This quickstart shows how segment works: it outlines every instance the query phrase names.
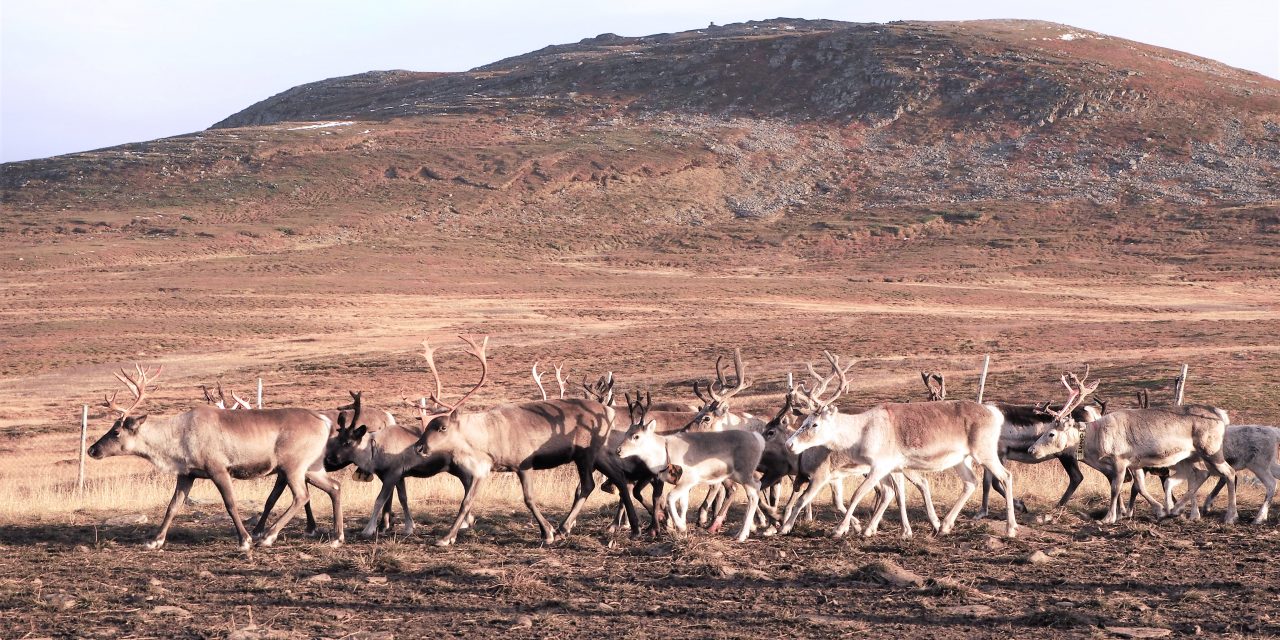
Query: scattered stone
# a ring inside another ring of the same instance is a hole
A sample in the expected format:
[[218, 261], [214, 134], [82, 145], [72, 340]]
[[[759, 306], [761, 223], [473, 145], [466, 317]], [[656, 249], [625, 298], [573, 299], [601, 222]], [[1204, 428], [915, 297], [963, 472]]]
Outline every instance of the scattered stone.
[[597, 604], [597, 610], [601, 612], [613, 612], [615, 608], [606, 603], [602, 602]]
[[388, 581], [387, 577], [383, 576], [366, 576], [366, 583], [374, 585], [385, 585]]
[[769, 581], [773, 579], [771, 575], [764, 571], [752, 568], [746, 568], [739, 571], [739, 574], [744, 577], [760, 581]]
[[148, 580], [149, 586], [154, 587], [161, 587], [163, 583], [157, 578], [153, 577]]
[[520, 615], [515, 618], [511, 629], [520, 629], [531, 628], [533, 625], [533, 619], [527, 615]]
[[998, 537], [992, 535], [984, 536], [983, 544], [983, 548], [989, 551], [994, 551], [1002, 549], [1006, 546], [1006, 543]]
[[325, 583], [332, 582], [332, 579], [330, 575], [326, 573], [319, 573], [307, 577], [303, 580], [310, 583]]
[[1191, 548], [1195, 546], [1194, 542], [1190, 540], [1180, 539], [1176, 539], [1169, 542], [1172, 547], [1184, 549]]
[[78, 602], [75, 597], [62, 593], [45, 594], [42, 598], [43, 603], [48, 607], [60, 611], [65, 611], [74, 608]]
[[967, 605], [944, 607], [940, 607], [934, 610], [938, 614], [946, 616], [981, 617], [992, 615], [996, 612], [992, 607], [985, 605], [978, 604], [974, 605]]
[[1107, 631], [1116, 636], [1124, 638], [1162, 638], [1172, 635], [1172, 630], [1163, 628], [1145, 627], [1107, 627]]
[[205, 579], [214, 579], [216, 576], [211, 572], [207, 570], [201, 570], [197, 575], [198, 578]]
[[110, 518], [104, 521], [104, 525], [109, 526], [116, 526], [139, 525], [148, 523], [149, 519], [147, 515], [143, 514], [131, 514], [127, 515], [123, 515]]
[[91, 551], [87, 546], [83, 545], [77, 545], [74, 547], [74, 551], [80, 553], [87, 553]]
[[1035, 550], [1023, 558], [1022, 562], [1026, 564], [1039, 565], [1051, 562], [1051, 557], [1045, 553], [1039, 550]]
[[481, 577], [496, 578], [501, 577], [505, 574], [502, 570], [498, 569], [483, 567], [477, 567], [479, 568], [474, 568], [469, 571], [470, 575]]
[[228, 635], [228, 640], [287, 640], [292, 637], [291, 632], [260, 628], [255, 625], [251, 625], [242, 629], [234, 631]]
[[340, 640], [394, 640], [394, 635], [392, 632], [380, 631], [359, 631], [341, 637]]
[[925, 579], [921, 576], [899, 566], [891, 561], [882, 560], [864, 566], [854, 573], [856, 577], [867, 580], [896, 587], [920, 587], [925, 583]]
[[192, 615], [189, 611], [180, 607], [168, 605], [161, 605], [153, 608], [151, 612], [155, 615], [163, 615], [181, 617], [188, 617]]

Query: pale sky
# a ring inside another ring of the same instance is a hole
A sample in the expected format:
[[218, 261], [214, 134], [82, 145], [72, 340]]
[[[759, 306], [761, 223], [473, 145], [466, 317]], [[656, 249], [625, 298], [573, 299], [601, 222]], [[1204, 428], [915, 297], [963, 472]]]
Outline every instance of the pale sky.
[[718, 24], [776, 17], [833, 19], [860, 22], [1018, 18], [1049, 20], [1213, 58], [1227, 64], [1280, 78], [1280, 0], [969, 0], [921, 0], [916, 2], [707, 0], [580, 1], [480, 0], [359, 1], [304, 0], [0, 0], [0, 160], [13, 161], [85, 150], [201, 130], [248, 105], [299, 84], [372, 70], [461, 71], [509, 56], [610, 32], [630, 37], [700, 28], [713, 21]]

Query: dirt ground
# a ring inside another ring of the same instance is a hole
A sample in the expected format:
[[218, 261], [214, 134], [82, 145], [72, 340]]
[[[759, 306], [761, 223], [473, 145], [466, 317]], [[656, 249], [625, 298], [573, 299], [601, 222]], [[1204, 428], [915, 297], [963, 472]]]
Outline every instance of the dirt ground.
[[[827, 637], [871, 634], [904, 637], [1125, 637], [1133, 627], [1172, 630], [1175, 635], [1273, 636], [1280, 633], [1280, 570], [1274, 560], [1280, 533], [1275, 525], [1225, 527], [1216, 521], [1155, 523], [1141, 517], [1112, 526], [1097, 526], [1089, 514], [1068, 513], [1052, 524], [1028, 525], [1016, 541], [999, 537], [1000, 524], [964, 521], [954, 536], [900, 540], [893, 520], [873, 539], [830, 540], [831, 514], [787, 537], [754, 538], [744, 544], [701, 531], [671, 540], [613, 538], [604, 530], [605, 514], [588, 513], [573, 537], [545, 548], [537, 543], [528, 516], [517, 508], [489, 513], [454, 548], [438, 549], [421, 535], [350, 544], [337, 550], [294, 533], [270, 549], [236, 552], [227, 525], [193, 524], [189, 515], [179, 521], [164, 552], [140, 550], [151, 526], [0, 526], [0, 617], [5, 637], [378, 638], [445, 634], [454, 637], [555, 637], [612, 636], [623, 631], [636, 637]], [[917, 575], [918, 583], [886, 584], [874, 564], [889, 561]], [[425, 530], [439, 532], [448, 515], [443, 507], [431, 514]], [[1046, 554], [1042, 564], [1027, 561], [1035, 550]]]
[[[738, 220], [722, 209], [745, 175], [762, 194], [784, 179], [813, 186], [808, 160], [791, 173], [716, 151], [720, 124], [663, 142], [616, 126], [573, 129], [553, 142], [573, 175], [536, 180], [537, 190], [475, 180], [393, 179], [389, 167], [458, 167], [459, 177], [482, 175], [528, 122], [472, 124], [374, 123], [327, 135], [264, 128], [164, 140], [135, 151], [105, 151], [133, 169], [107, 172], [93, 153], [12, 193], [0, 229], [0, 633], [0, 637], [347, 637], [372, 629], [408, 638], [444, 631], [452, 635], [700, 637], [881, 635], [942, 638], [1118, 635], [1114, 627], [1157, 627], [1181, 635], [1280, 635], [1276, 519], [1264, 526], [1138, 520], [1100, 528], [1097, 473], [1063, 519], [1047, 526], [1026, 521], [1021, 539], [1005, 542], [966, 520], [954, 536], [898, 541], [893, 523], [871, 542], [828, 540], [831, 515], [787, 538], [754, 539], [743, 545], [700, 532], [678, 541], [607, 540], [605, 499], [594, 501], [570, 540], [540, 549], [518, 498], [508, 492], [485, 501], [478, 530], [446, 551], [429, 545], [457, 498], [423, 499], [427, 523], [420, 537], [330, 548], [300, 537], [296, 523], [277, 547], [239, 554], [214, 502], [180, 518], [163, 553], [142, 551], [173, 486], [138, 460], [89, 461], [86, 492], [74, 488], [81, 406], [89, 405], [91, 440], [110, 427], [100, 399], [118, 386], [110, 372], [133, 361], [166, 367], [146, 411], [168, 416], [201, 403], [198, 386], [219, 381], [247, 396], [262, 379], [266, 406], [334, 407], [356, 388], [409, 423], [400, 400], [422, 396], [428, 384], [418, 343], [432, 337], [448, 393], [465, 391], [478, 373], [452, 336], [490, 334], [490, 383], [474, 398], [474, 408], [537, 397], [528, 369], [535, 360], [565, 362], [573, 385], [612, 370], [622, 391], [649, 389], [656, 399], [691, 399], [690, 383], [711, 376], [714, 360], [740, 346], [753, 382], [741, 408], [775, 410], [787, 377], [830, 349], [857, 360], [844, 409], [923, 398], [920, 370], [943, 371], [951, 398], [974, 397], [982, 357], [993, 356], [986, 399], [1027, 402], [1061, 398], [1060, 372], [1090, 365], [1112, 407], [1130, 406], [1137, 389], [1162, 404], [1182, 363], [1192, 366], [1186, 399], [1225, 407], [1235, 423], [1280, 423], [1280, 238], [1275, 206], [972, 202], [867, 206], [833, 196], [767, 219]], [[922, 575], [918, 588], [878, 585], [864, 567], [883, 559]], [[1062, 491], [1059, 470], [1036, 470], [1053, 481], [1023, 483], [1041, 510]], [[364, 515], [368, 490], [349, 505], [349, 528]], [[113, 516], [147, 514], [144, 525], [105, 525]], [[541, 498], [551, 513], [564, 508], [564, 491]], [[1243, 503], [1245, 520], [1258, 508], [1256, 489]], [[1035, 549], [1049, 556], [1043, 565], [1022, 562]], [[253, 163], [218, 160], [238, 149]]]

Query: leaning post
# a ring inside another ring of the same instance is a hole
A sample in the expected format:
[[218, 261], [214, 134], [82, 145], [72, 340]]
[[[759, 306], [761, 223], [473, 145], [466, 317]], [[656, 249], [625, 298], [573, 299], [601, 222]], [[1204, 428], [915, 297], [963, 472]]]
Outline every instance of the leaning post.
[[985, 385], [988, 373], [990, 360], [990, 356], [988, 353], [984, 358], [977, 396], [977, 402], [981, 403], [983, 400], [985, 389]]
[[257, 395], [257, 409], [263, 409], [263, 385], [262, 378], [258, 378]]
[[1183, 403], [1185, 387], [1188, 374], [1188, 365], [1184, 363], [1181, 368], [1181, 372], [1175, 383], [1175, 403], [1180, 406]]
[[83, 492], [85, 480], [85, 463], [87, 440], [88, 412], [88, 405], [83, 405], [82, 410], [82, 418], [78, 462], [77, 493]]

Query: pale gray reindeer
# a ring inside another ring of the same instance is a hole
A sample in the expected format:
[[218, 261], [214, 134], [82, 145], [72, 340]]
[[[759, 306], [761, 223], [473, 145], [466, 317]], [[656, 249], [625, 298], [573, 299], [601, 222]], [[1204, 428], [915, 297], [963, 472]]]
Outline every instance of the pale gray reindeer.
[[856, 463], [868, 465], [869, 473], [854, 494], [844, 520], [832, 535], [843, 536], [855, 522], [854, 514], [861, 499], [886, 477], [898, 470], [924, 472], [952, 469], [959, 475], [964, 485], [962, 495], [941, 523], [939, 534], [950, 533], [965, 502], [976, 488], [977, 477], [967, 463], [970, 458], [990, 470], [1005, 483], [1008, 495], [1006, 536], [1016, 537], [1017, 529], [1013, 500], [1012, 475], [999, 460], [998, 447], [1003, 417], [995, 407], [965, 400], [918, 403], [887, 403], [855, 415], [841, 414], [834, 403], [848, 383], [844, 373], [840, 372], [841, 384], [835, 395], [824, 401], [818, 401], [816, 410], [805, 418], [800, 427], [786, 442], [792, 451], [798, 453], [816, 446], [824, 446]]
[[1183, 405], [1142, 409], [1117, 410], [1091, 422], [1081, 423], [1071, 418], [1071, 411], [1099, 386], [1097, 382], [1087, 386], [1071, 372], [1060, 378], [1070, 394], [1060, 411], [1049, 410], [1057, 418], [1054, 426], [1043, 434], [1028, 451], [1034, 457], [1047, 457], [1066, 451], [1075, 451], [1078, 458], [1108, 477], [1111, 489], [1110, 507], [1103, 521], [1109, 523], [1117, 522], [1122, 505], [1120, 490], [1127, 472], [1132, 474], [1135, 488], [1152, 505], [1157, 517], [1180, 514], [1189, 501], [1193, 504], [1203, 478], [1192, 477], [1187, 493], [1175, 504], [1171, 513], [1166, 514], [1164, 505], [1146, 490], [1144, 467], [1171, 467], [1185, 460], [1203, 461], [1211, 474], [1227, 479], [1229, 505], [1223, 521], [1229, 524], [1237, 520], [1234, 471], [1223, 456], [1223, 444], [1229, 419], [1225, 411], [1208, 405]]
[[[759, 433], [736, 430], [712, 432], [683, 431], [668, 435], [659, 434], [656, 421], [646, 419], [643, 423], [631, 425], [616, 453], [623, 458], [634, 456], [640, 458], [651, 471], [676, 482], [665, 498], [669, 525], [682, 532], [687, 530], [686, 518], [688, 493], [697, 486], [730, 481], [745, 487], [748, 505], [742, 528], [737, 538], [740, 543], [748, 538], [759, 503], [759, 482], [754, 475], [764, 449], [764, 439]], [[728, 506], [728, 500], [710, 528], [715, 532], [723, 522]], [[674, 473], [669, 470], [672, 465], [680, 469]]]
[[[1275, 494], [1280, 471], [1280, 428], [1262, 425], [1228, 425], [1225, 430], [1223, 447], [1224, 459], [1238, 472], [1249, 469], [1265, 487], [1265, 496], [1252, 524], [1265, 524], [1271, 503]], [[1171, 496], [1173, 486], [1182, 482], [1192, 482], [1198, 479], [1200, 484], [1207, 478], [1208, 472], [1203, 462], [1185, 460], [1171, 469], [1165, 491], [1165, 506], [1171, 511], [1173, 503]], [[1226, 480], [1220, 477], [1217, 484], [1205, 499], [1203, 509], [1208, 512], [1217, 495], [1226, 484]], [[1195, 520], [1200, 518], [1200, 507], [1193, 501], [1190, 507], [1189, 518]]]
[[[475, 478], [465, 494], [452, 527], [436, 544], [442, 546], [453, 544], [471, 509], [478, 490], [493, 471], [514, 472], [520, 480], [526, 505], [537, 522], [544, 542], [552, 544], [557, 533], [567, 536], [588, 496], [596, 487], [592, 472], [597, 468], [618, 487], [626, 487], [625, 481], [617, 471], [603, 462], [600, 453], [615, 417], [612, 409], [592, 400], [552, 400], [503, 405], [485, 411], [462, 414], [458, 409], [481, 388], [487, 376], [486, 337], [478, 345], [473, 339], [462, 337], [470, 347], [469, 354], [481, 363], [480, 381], [456, 402], [449, 404], [442, 401], [443, 388], [434, 361], [434, 349], [424, 340], [424, 355], [435, 382], [435, 390], [428, 395], [438, 410], [419, 409], [425, 428], [414, 449], [424, 457], [439, 453], [450, 456], [456, 466]], [[553, 528], [538, 508], [531, 490], [529, 471], [554, 468], [570, 463], [577, 467], [579, 484], [572, 507], [558, 528]], [[640, 533], [629, 494], [623, 489], [619, 497], [626, 502], [634, 533]]]
[[115, 404], [116, 393], [106, 399], [103, 405], [119, 414], [111, 429], [89, 448], [89, 455], [96, 459], [120, 455], [134, 455], [148, 459], [160, 470], [177, 474], [176, 488], [156, 536], [144, 545], [148, 550], [163, 547], [169, 528], [197, 478], [211, 479], [218, 488], [238, 535], [240, 548], [247, 550], [253, 541], [240, 518], [230, 480], [247, 479], [274, 473], [284, 477], [295, 499], [288, 509], [257, 541], [261, 546], [270, 546], [287, 523], [309, 500], [308, 483], [331, 495], [335, 522], [335, 546], [343, 541], [340, 483], [326, 475], [321, 461], [330, 429], [329, 421], [314, 411], [303, 409], [284, 409], [231, 411], [202, 406], [172, 417], [151, 419], [146, 415], [130, 416], [146, 397], [147, 386], [160, 374], [135, 364], [136, 377], [122, 370], [115, 376], [127, 386], [136, 399], [126, 408]]
[[[843, 483], [845, 479], [865, 476], [871, 471], [870, 465], [845, 450], [817, 446], [793, 454], [800, 458], [796, 485], [806, 484], [804, 494], [794, 492], [786, 508], [780, 533], [787, 534], [792, 530], [801, 512], [809, 508], [823, 486], [830, 484], [837, 509], [847, 518], [848, 512], [843, 499]], [[813, 391], [805, 389], [803, 383], [788, 397], [789, 403], [797, 405], [797, 417], [788, 416], [776, 428], [772, 420], [765, 433], [767, 440], [779, 442], [784, 450], [791, 452], [788, 442], [798, 430], [790, 427], [797, 418], [803, 424], [806, 416], [814, 414], [822, 405], [831, 403], [848, 389], [847, 374], [853, 363], [841, 367], [839, 356], [823, 351], [832, 371], [826, 377], [819, 375], [811, 363], [807, 364], [810, 375], [815, 379]], [[903, 479], [909, 480], [921, 493], [927, 517], [936, 533], [942, 526], [934, 508], [929, 481], [913, 470], [893, 471], [876, 486], [877, 498], [872, 517], [863, 531], [864, 536], [874, 535], [883, 516], [895, 495], [898, 499], [903, 538], [914, 536], [909, 521]], [[840, 387], [827, 401], [820, 398], [837, 376], [841, 381]], [[798, 404], [805, 404], [805, 409], [799, 410]]]

